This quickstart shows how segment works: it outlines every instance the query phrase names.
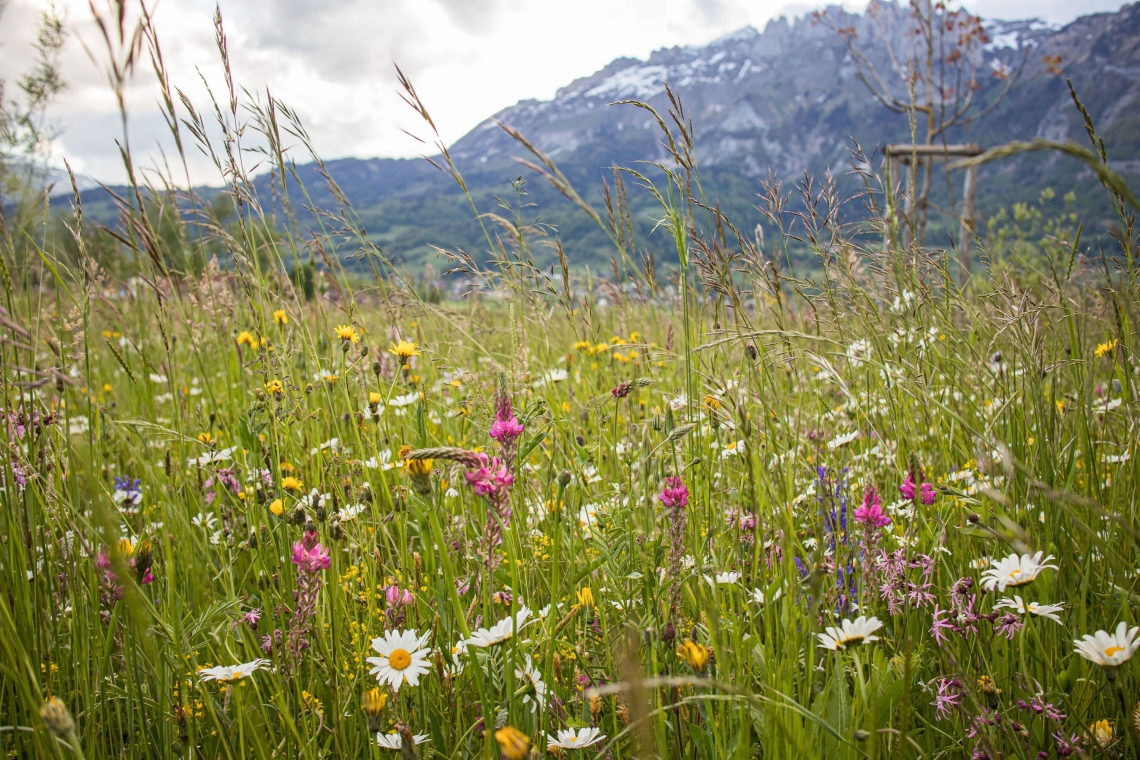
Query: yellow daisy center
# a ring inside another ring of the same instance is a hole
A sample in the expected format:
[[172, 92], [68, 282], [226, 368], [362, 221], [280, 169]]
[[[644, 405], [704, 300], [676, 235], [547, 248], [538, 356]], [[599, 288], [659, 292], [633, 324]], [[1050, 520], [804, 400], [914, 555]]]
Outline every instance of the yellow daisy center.
[[1125, 647], [1115, 646], [1111, 646], [1106, 649], [1104, 653], [1106, 657], [1113, 657], [1119, 652], [1123, 651]]
[[389, 666], [393, 669], [402, 671], [408, 667], [411, 663], [411, 654], [403, 648], [392, 651], [388, 657]]
[[578, 736], [568, 737], [568, 742], [570, 743], [574, 743], [578, 740]]
[[1008, 577], [1012, 578], [1016, 578], [1018, 576], [1022, 574], [1022, 569], [1018, 568], [1009, 572]]

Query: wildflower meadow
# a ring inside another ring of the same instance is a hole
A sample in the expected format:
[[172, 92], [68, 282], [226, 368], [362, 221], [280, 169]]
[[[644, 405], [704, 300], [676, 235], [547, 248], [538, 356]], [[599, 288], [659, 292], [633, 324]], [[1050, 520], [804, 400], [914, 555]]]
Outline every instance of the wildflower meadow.
[[[533, 182], [552, 183], [613, 241], [612, 273], [576, 269], [571, 249], [524, 204], [480, 214], [485, 251], [443, 251], [442, 299], [373, 242], [348, 207], [318, 211], [296, 195], [291, 157], [308, 139], [285, 105], [229, 85], [205, 114], [167, 92], [178, 145], [213, 156], [225, 189], [210, 202], [136, 171], [114, 228], [89, 221], [77, 196], [55, 224], [42, 206], [2, 229], [2, 419], [8, 443], [0, 499], [0, 749], [10, 757], [163, 758], [987, 758], [1140, 757], [1138, 434], [1137, 273], [1133, 198], [1104, 160], [1097, 170], [1122, 221], [1117, 235], [1094, 242], [1074, 219], [1014, 248], [980, 249], [969, 272], [948, 252], [906, 244], [890, 178], [856, 150], [864, 191], [846, 200], [831, 181], [765, 182], [758, 200], [771, 220], [765, 234], [736, 229], [704, 195], [684, 105], [657, 117], [669, 161], [616, 174], [597, 204], [522, 134], [515, 136]], [[633, 240], [627, 195], [652, 197], [658, 223], [650, 240]], [[247, 160], [278, 180], [271, 196], [254, 188]], [[161, 48], [144, 32], [142, 43], [162, 81]], [[405, 79], [406, 97], [432, 128], [428, 111]], [[437, 162], [462, 184], [462, 172], [444, 150]]]

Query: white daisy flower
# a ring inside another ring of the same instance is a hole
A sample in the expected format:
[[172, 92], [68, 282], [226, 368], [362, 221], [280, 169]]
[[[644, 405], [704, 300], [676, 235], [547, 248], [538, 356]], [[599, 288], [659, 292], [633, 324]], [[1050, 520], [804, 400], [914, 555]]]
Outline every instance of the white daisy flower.
[[858, 430], [856, 430], [849, 433], [841, 434], [827, 442], [827, 449], [834, 450], [844, 446], [858, 438], [860, 434]]
[[199, 675], [202, 681], [214, 680], [224, 682], [237, 681], [249, 676], [258, 669], [271, 664], [269, 660], [259, 658], [250, 662], [229, 666], [221, 666], [199, 669]]
[[1002, 560], [991, 560], [992, 568], [982, 573], [982, 586], [987, 591], [995, 591], [1004, 592], [1007, 587], [1015, 587], [1025, 585], [1033, 581], [1043, 569], [1057, 569], [1056, 565], [1044, 564], [1055, 558], [1051, 555], [1042, 559], [1044, 552], [1038, 551], [1035, 555], [1024, 554], [1020, 555], [1012, 554]]
[[555, 747], [563, 749], [578, 749], [590, 746], [604, 739], [605, 735], [600, 733], [600, 729], [593, 727], [577, 729], [571, 728], [557, 731], [557, 737], [547, 734], [548, 747]]
[[715, 583], [718, 585], [729, 585], [736, 584], [743, 575], [739, 572], [726, 571], [724, 572], [717, 573], [715, 577]]
[[190, 458], [187, 462], [191, 465], [205, 466], [217, 462], [226, 461], [230, 459], [237, 447], [236, 446], [216, 451], [207, 452], [201, 456], [196, 458]]
[[417, 637], [415, 630], [401, 631], [388, 630], [382, 638], [373, 638], [372, 647], [380, 656], [370, 657], [366, 660], [374, 666], [369, 673], [377, 676], [377, 680], [382, 684], [387, 682], [395, 692], [405, 681], [412, 686], [418, 685], [419, 677], [430, 670], [431, 665], [428, 657], [430, 650], [426, 646], [431, 634], [430, 629], [423, 636]]
[[420, 393], [416, 391], [393, 398], [388, 402], [389, 406], [398, 408], [408, 406], [418, 401], [420, 397]]
[[531, 656], [526, 654], [524, 668], [515, 668], [515, 677], [519, 679], [528, 679], [533, 689], [533, 693], [529, 691], [522, 698], [523, 704], [529, 704], [532, 713], [536, 711], [538, 707], [544, 705], [546, 686], [542, 680], [541, 674], [533, 664]]
[[745, 440], [740, 440], [738, 441], [731, 441], [721, 450], [721, 458], [727, 458], [733, 456], [739, 456], [743, 454], [745, 447]]
[[[764, 591], [756, 587], [751, 593], [751, 599], [758, 604], [763, 605], [766, 603], [766, 597]], [[779, 588], [774, 594], [771, 601], [775, 601], [782, 597], [783, 592], [783, 588]]]
[[1113, 634], [1099, 629], [1095, 634], [1083, 636], [1081, 640], [1075, 640], [1075, 651], [1090, 661], [1107, 668], [1117, 667], [1130, 659], [1140, 646], [1137, 636], [1140, 632], [1140, 627], [1128, 628], [1127, 623], [1121, 621]]
[[379, 469], [386, 471], [399, 467], [403, 467], [403, 462], [392, 462], [393, 456], [390, 450], [385, 449], [378, 452], [377, 455], [370, 458], [364, 462], [365, 467], [372, 469]]
[[365, 504], [356, 504], [354, 505], [347, 505], [339, 509], [337, 515], [337, 516], [341, 523], [354, 520], [354, 519], [365, 511]]
[[310, 449], [310, 455], [316, 455], [321, 451], [330, 450], [334, 452], [339, 451], [340, 447], [340, 443], [338, 438], [334, 437], [322, 443], [317, 447]]
[[1056, 614], [1064, 610], [1064, 604], [1041, 604], [1037, 602], [1025, 603], [1020, 596], [1015, 595], [1012, 599], [1005, 597], [994, 604], [994, 609], [1005, 608], [1012, 609], [1023, 615], [1027, 614], [1039, 617], [1046, 617], [1058, 623], [1063, 623]]
[[489, 647], [512, 638], [515, 632], [521, 630], [532, 612], [526, 606], [522, 606], [514, 617], [509, 616], [504, 618], [489, 629], [481, 628], [474, 632], [471, 637], [464, 642], [466, 645], [480, 647]]
[[868, 618], [864, 616], [860, 616], [853, 621], [846, 619], [842, 620], [841, 627], [828, 626], [823, 633], [816, 634], [822, 648], [834, 650], [844, 649], [851, 645], [865, 643], [878, 640], [878, 636], [871, 635], [884, 625], [875, 617]]
[[[387, 734], [380, 733], [378, 732], [376, 736], [378, 745], [382, 748], [393, 750], [402, 750], [402, 738], [399, 733], [394, 732]], [[424, 743], [429, 739], [428, 734], [417, 734], [413, 736], [413, 743], [417, 745]]]
[[465, 656], [467, 652], [467, 641], [461, 640], [450, 648], [451, 658], [451, 665], [444, 664], [444, 670], [450, 675], [454, 676], [459, 674], [463, 671], [465, 664]]

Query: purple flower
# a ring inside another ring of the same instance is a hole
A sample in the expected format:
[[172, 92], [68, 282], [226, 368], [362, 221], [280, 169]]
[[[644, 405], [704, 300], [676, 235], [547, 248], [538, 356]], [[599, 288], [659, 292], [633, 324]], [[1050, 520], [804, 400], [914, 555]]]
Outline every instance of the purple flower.
[[260, 609], [252, 609], [242, 615], [242, 621], [246, 623], [251, 629], [256, 629], [258, 623], [261, 617], [261, 613]]
[[1005, 635], [1009, 639], [1013, 638], [1023, 625], [1022, 619], [1019, 615], [1012, 613], [1007, 613], [995, 622], [995, 632]]
[[301, 571], [307, 573], [313, 573], [327, 569], [331, 566], [331, 557], [328, 550], [319, 543], [316, 531], [307, 531], [302, 539], [294, 544], [293, 549], [292, 563], [298, 566]]
[[670, 508], [675, 507], [683, 507], [687, 505], [689, 493], [687, 488], [683, 482], [679, 477], [667, 477], [659, 497], [664, 506]]
[[874, 486], [868, 486], [865, 492], [862, 506], [856, 509], [853, 516], [855, 521], [862, 523], [870, 528], [882, 528], [891, 524], [891, 518], [883, 512], [881, 501]]
[[936, 719], [940, 720], [950, 716], [959, 706], [962, 695], [961, 683], [955, 678], [940, 678], [935, 701], [930, 704], [936, 707]]

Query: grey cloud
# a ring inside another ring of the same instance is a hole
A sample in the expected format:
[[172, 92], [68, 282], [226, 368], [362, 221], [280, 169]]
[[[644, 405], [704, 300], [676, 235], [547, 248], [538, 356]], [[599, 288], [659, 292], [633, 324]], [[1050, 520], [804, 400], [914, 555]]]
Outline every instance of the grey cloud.
[[437, 0], [455, 24], [460, 28], [470, 32], [478, 32], [485, 31], [492, 24], [495, 14], [506, 4], [501, 0]]

